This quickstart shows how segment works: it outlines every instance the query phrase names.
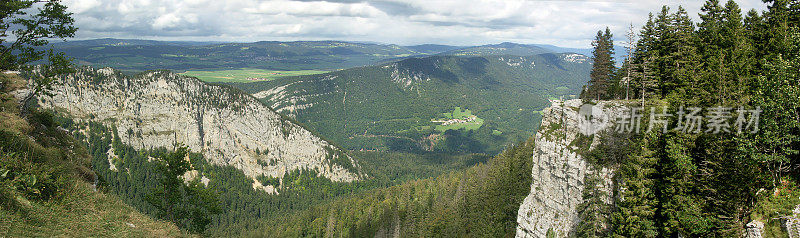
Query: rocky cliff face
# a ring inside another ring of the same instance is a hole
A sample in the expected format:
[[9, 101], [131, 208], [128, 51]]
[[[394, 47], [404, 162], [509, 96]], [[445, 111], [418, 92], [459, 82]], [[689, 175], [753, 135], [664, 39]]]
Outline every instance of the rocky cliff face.
[[[596, 105], [582, 105], [581, 100], [570, 100], [566, 101], [553, 101], [552, 106], [542, 111], [543, 117], [539, 131], [535, 137], [535, 148], [533, 158], [532, 180], [531, 191], [522, 203], [518, 212], [516, 237], [566, 237], [572, 234], [580, 221], [577, 208], [583, 201], [584, 180], [587, 174], [597, 174], [601, 181], [601, 189], [611, 195], [613, 171], [607, 168], [591, 169], [591, 165], [580, 155], [582, 150], [590, 149], [599, 142], [597, 132], [610, 129], [613, 119], [622, 113], [622, 108], [608, 102], [601, 102]], [[611, 198], [604, 199], [610, 204]]]
[[[229, 88], [204, 84], [198, 80], [163, 71], [148, 72], [131, 77], [123, 75], [111, 69], [95, 69], [85, 68], [56, 82], [52, 97], [39, 97], [39, 104], [69, 114], [79, 120], [91, 120], [103, 123], [114, 128], [122, 142], [138, 149], [146, 149], [162, 147], [171, 148], [176, 142], [186, 145], [194, 152], [202, 153], [209, 162], [220, 165], [230, 165], [243, 171], [245, 175], [255, 179], [259, 174], [271, 177], [280, 177], [286, 172], [298, 169], [309, 169], [334, 181], [352, 181], [360, 178], [359, 165], [339, 149], [300, 126], [284, 118], [251, 96]], [[254, 180], [254, 187], [272, 190], [262, 186]]]

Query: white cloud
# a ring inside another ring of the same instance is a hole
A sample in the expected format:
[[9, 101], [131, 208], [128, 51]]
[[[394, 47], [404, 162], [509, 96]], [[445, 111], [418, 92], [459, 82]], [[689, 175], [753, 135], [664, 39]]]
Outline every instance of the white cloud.
[[244, 12], [249, 13], [275, 15], [281, 14], [307, 16], [343, 16], [366, 17], [376, 17], [381, 15], [381, 11], [365, 3], [356, 3], [352, 4], [324, 2], [325, 1], [315, 2], [282, 1], [271, 1], [263, 2], [252, 8], [245, 8]]
[[[682, 4], [695, 20], [703, 1], [632, 1], [618, 0], [596, 1], [466, 0], [431, 1], [427, 0], [385, 0], [366, 2], [355, 0], [299, 1], [281, 0], [99, 0], [64, 0], [76, 19], [79, 38], [119, 37], [173, 40], [253, 41], [266, 40], [325, 40], [329, 39], [407, 44], [431, 43], [465, 45], [496, 43], [507, 41], [523, 43], [542, 43], [570, 47], [587, 48], [597, 30], [609, 26], [615, 35], [621, 37], [630, 23], [640, 26], [646, 19], [648, 12], [658, 11], [662, 3], [674, 7]], [[765, 9], [760, 0], [739, 0], [744, 13], [750, 8]]]
[[76, 14], [80, 14], [97, 7], [101, 4], [98, 0], [69, 0], [65, 2], [70, 6], [70, 10]]
[[152, 25], [153, 29], [160, 30], [177, 26], [181, 21], [182, 20], [173, 13], [169, 13], [169, 14], [162, 15], [155, 19], [155, 20]]

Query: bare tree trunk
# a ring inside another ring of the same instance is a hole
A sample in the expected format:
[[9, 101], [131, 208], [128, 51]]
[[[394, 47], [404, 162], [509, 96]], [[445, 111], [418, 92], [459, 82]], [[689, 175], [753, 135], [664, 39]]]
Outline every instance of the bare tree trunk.
[[627, 55], [626, 60], [627, 65], [626, 90], [626, 100], [629, 100], [629, 97], [631, 74], [632, 67], [631, 62], [633, 51], [635, 47], [636, 41], [636, 35], [633, 24], [631, 23], [628, 31], [626, 35], [628, 40], [625, 47]]

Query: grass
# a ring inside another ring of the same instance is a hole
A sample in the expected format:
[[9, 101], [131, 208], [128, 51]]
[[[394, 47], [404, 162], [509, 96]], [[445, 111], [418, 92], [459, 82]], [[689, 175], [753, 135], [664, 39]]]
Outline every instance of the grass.
[[243, 82], [266, 81], [284, 77], [293, 76], [308, 75], [325, 73], [328, 71], [310, 70], [282, 71], [273, 70], [242, 68], [243, 69], [227, 70], [195, 71], [190, 70], [180, 74], [195, 77], [205, 82]]
[[470, 130], [475, 130], [480, 128], [483, 124], [484, 120], [474, 115], [473, 115], [469, 109], [462, 111], [460, 107], [455, 107], [452, 113], [442, 113], [445, 119], [436, 119], [437, 121], [457, 119], [465, 119], [472, 116], [475, 116], [474, 121], [468, 122], [455, 123], [447, 125], [436, 125], [435, 130], [442, 132], [449, 130], [457, 130], [461, 129]]
[[99, 192], [94, 192], [87, 183], [78, 182], [63, 190], [64, 196], [50, 201], [31, 202], [19, 212], [0, 208], [0, 233], [13, 237], [57, 237], [67, 235], [73, 237], [175, 237], [188, 236], [171, 223], [151, 219], [125, 204], [117, 197]]

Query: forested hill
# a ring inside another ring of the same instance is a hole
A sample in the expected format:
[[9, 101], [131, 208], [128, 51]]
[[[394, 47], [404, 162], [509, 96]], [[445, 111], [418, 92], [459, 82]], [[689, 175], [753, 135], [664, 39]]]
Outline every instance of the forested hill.
[[543, 46], [522, 44], [507, 42], [503, 43], [468, 47], [446, 51], [439, 54], [443, 55], [466, 56], [478, 56], [501, 55], [506, 55], [529, 56], [547, 53], [559, 52], [559, 49], [551, 47], [548, 49]]
[[412, 57], [418, 57], [430, 55], [481, 56], [496, 55], [509, 55], [530, 56], [546, 53], [575, 53], [587, 55], [591, 54], [591, 49], [565, 48], [549, 45], [505, 43], [476, 46], [459, 46], [427, 44], [404, 46], [389, 44], [336, 41], [294, 41], [288, 42], [266, 41], [242, 43], [138, 40], [106, 38], [102, 39], [84, 40], [52, 43], [52, 47], [76, 59], [77, 64], [98, 67], [112, 67], [119, 70], [135, 72], [156, 69], [185, 70], [254, 68], [276, 70], [335, 70], [370, 65]]
[[54, 48], [75, 59], [78, 64], [99, 67], [112, 67], [119, 70], [130, 71], [142, 71], [156, 69], [184, 70], [193, 69], [258, 68], [276, 70], [333, 70], [368, 65], [384, 60], [439, 53], [457, 47], [437, 45], [402, 46], [389, 44], [361, 43], [338, 41], [297, 41], [289, 42], [267, 41], [248, 43], [175, 42], [110, 39], [100, 39], [96, 40], [77, 41], [54, 44]]
[[231, 84], [252, 94], [285, 115], [290, 115], [325, 136], [349, 149], [466, 152], [499, 152], [506, 143], [527, 139], [537, 128], [540, 110], [549, 105], [548, 99], [576, 95], [587, 81], [591, 64], [587, 56], [575, 54], [556, 54], [549, 53], [532, 56], [493, 56], [471, 57], [439, 56], [407, 59], [381, 65], [355, 68], [323, 74], [282, 78], [263, 82]]

